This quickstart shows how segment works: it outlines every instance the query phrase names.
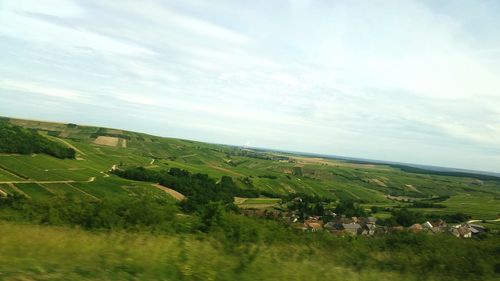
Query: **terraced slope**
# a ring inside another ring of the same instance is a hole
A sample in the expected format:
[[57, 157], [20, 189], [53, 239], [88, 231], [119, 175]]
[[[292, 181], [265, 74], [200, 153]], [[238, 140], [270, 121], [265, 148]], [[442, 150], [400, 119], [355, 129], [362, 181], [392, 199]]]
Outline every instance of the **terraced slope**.
[[261, 151], [223, 145], [210, 144], [193, 141], [160, 137], [120, 130], [78, 125], [14, 119], [10, 119], [11, 123], [36, 130], [50, 139], [74, 149], [77, 155], [75, 159], [59, 159], [43, 154], [24, 155], [0, 154], [0, 196], [17, 192], [16, 188], [33, 198], [41, 198], [58, 194], [71, 194], [90, 197], [97, 199], [118, 194], [150, 193], [156, 196], [169, 196], [164, 192], [146, 183], [124, 180], [108, 173], [114, 167], [144, 166], [148, 169], [163, 170], [176, 167], [196, 173], [205, 173], [217, 179], [224, 175], [233, 177], [239, 187], [266, 191], [274, 194], [305, 193], [341, 200], [356, 200], [364, 202], [367, 207], [374, 205], [398, 206], [408, 199], [415, 200], [440, 196], [451, 196], [441, 203], [448, 208], [424, 210], [431, 212], [450, 212], [461, 211], [472, 214], [474, 218], [495, 218], [500, 212], [500, 181], [490, 180], [478, 181], [474, 178], [411, 173], [385, 165], [351, 163], [341, 160], [308, 157], [278, 152]]

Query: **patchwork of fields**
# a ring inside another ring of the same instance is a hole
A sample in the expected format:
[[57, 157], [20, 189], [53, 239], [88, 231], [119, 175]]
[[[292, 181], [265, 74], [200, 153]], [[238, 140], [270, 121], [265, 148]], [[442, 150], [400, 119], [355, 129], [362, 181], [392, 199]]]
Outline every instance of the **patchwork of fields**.
[[[451, 196], [443, 204], [447, 208], [435, 209], [419, 209], [419, 211], [449, 213], [464, 212], [480, 219], [495, 219], [500, 212], [500, 180], [484, 180], [479, 184], [472, 178], [409, 173], [386, 165], [360, 164], [333, 159], [314, 158], [275, 152], [266, 152], [178, 139], [164, 138], [120, 130], [56, 123], [11, 119], [12, 123], [36, 130], [50, 138], [77, 150], [77, 159], [63, 160], [42, 154], [26, 155], [16, 155], [0, 154], [0, 195], [22, 193], [34, 199], [60, 195], [80, 196], [97, 199], [120, 194], [134, 195], [148, 193], [158, 196], [168, 196], [168, 194], [148, 184], [125, 180], [108, 173], [113, 167], [143, 166], [148, 169], [164, 170], [176, 167], [195, 173], [204, 173], [212, 177], [231, 176], [240, 188], [261, 190], [276, 194], [303, 193], [341, 200], [355, 200], [369, 204], [381, 204], [396, 205], [402, 203], [388, 198], [407, 198], [418, 200], [441, 196]], [[274, 199], [259, 199], [255, 202], [247, 199], [242, 206], [274, 204]]]

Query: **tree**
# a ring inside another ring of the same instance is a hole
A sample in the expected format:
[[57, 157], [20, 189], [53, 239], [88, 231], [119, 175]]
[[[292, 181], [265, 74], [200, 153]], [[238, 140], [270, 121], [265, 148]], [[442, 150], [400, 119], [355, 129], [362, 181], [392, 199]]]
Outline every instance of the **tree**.
[[219, 201], [215, 202], [210, 202], [204, 206], [200, 214], [202, 226], [202, 231], [207, 232], [214, 227], [222, 224], [225, 214], [225, 209], [223, 203]]
[[364, 209], [359, 206], [359, 205], [352, 201], [343, 201], [338, 204], [335, 209], [335, 213], [339, 214], [344, 215], [347, 217], [366, 217], [367, 215]]

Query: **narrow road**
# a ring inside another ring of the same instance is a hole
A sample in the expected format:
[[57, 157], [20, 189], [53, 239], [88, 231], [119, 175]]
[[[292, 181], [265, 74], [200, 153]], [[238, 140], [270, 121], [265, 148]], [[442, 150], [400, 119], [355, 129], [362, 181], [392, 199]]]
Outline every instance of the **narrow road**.
[[70, 143], [63, 139], [55, 137], [55, 138], [69, 147], [73, 149], [77, 152], [82, 155], [86, 155], [85, 153], [80, 150]]
[[225, 168], [218, 166], [212, 163], [207, 163], [209, 167], [210, 167], [217, 170], [228, 173], [229, 174], [234, 175], [240, 177], [244, 177], [246, 176], [242, 174]]
[[[473, 220], [467, 221], [467, 223], [482, 222], [483, 220], [478, 220], [477, 219]], [[492, 220], [485, 220], [487, 222], [500, 222], [500, 218]]]
[[101, 201], [101, 199], [77, 187], [70, 184], [66, 184], [70, 187], [90, 197], [98, 201]]
[[159, 184], [152, 184], [152, 186], [157, 188], [167, 193], [177, 200], [180, 201], [185, 200], [186, 198], [184, 195], [174, 190], [167, 187], [163, 186]]
[[30, 196], [16, 186], [12, 183], [8, 183], [9, 187], [10, 187], [16, 191], [17, 192], [21, 194], [22, 194], [28, 198], [31, 198], [31, 196]]
[[194, 153], [196, 154], [191, 154], [180, 156], [179, 157], [179, 158], [183, 158], [195, 156], [198, 154]]
[[9, 184], [28, 183], [46, 184], [59, 183], [85, 183], [94, 182], [96, 178], [97, 177], [92, 177], [87, 180], [83, 181], [69, 180], [49, 181], [30, 180], [22, 181], [0, 181], [0, 184]]

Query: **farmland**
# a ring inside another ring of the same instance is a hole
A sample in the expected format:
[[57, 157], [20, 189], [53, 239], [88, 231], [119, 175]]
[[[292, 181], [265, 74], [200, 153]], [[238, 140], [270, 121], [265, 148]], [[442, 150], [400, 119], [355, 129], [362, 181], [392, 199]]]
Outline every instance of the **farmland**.
[[[412, 173], [393, 166], [378, 164], [354, 163], [345, 160], [304, 156], [295, 154], [204, 143], [194, 141], [159, 137], [121, 130], [55, 123], [11, 119], [10, 122], [31, 130], [74, 151], [75, 158], [58, 158], [42, 153], [0, 153], [0, 250], [0, 279], [13, 280], [249, 280], [263, 279], [316, 280], [400, 280], [458, 280], [464, 276], [471, 280], [495, 280], [496, 266], [493, 257], [498, 244], [499, 215], [500, 182], [496, 179], [478, 179], [473, 177]], [[363, 216], [374, 216], [381, 221], [393, 219], [401, 209], [427, 214], [419, 218], [467, 213], [467, 219], [478, 220], [492, 231], [487, 237], [465, 241], [447, 234], [439, 235], [387, 234], [373, 237], [338, 237], [327, 231], [312, 232], [298, 231], [308, 218], [295, 216], [294, 212], [320, 212], [326, 216], [343, 206], [349, 206]], [[294, 220], [286, 221], [280, 216], [286, 213], [294, 216]], [[438, 274], [444, 269], [448, 272], [445, 279]]]
[[270, 208], [275, 206], [282, 201], [280, 199], [268, 198], [236, 198], [235, 200], [235, 204], [239, 207], [244, 209], [249, 208], [255, 209], [264, 208]]
[[[10, 119], [10, 123], [34, 130], [52, 140], [76, 150], [76, 159], [60, 159], [44, 154], [21, 155], [17, 154], [0, 154], [0, 189], [5, 193], [15, 193], [19, 190], [34, 199], [66, 194], [97, 199], [118, 195], [144, 193], [167, 196], [168, 194], [146, 183], [122, 179], [109, 172], [114, 167], [122, 168], [142, 166], [147, 169], [160, 171], [172, 168], [180, 168], [193, 173], [202, 173], [216, 179], [225, 176], [231, 177], [239, 188], [265, 192], [279, 196], [296, 193], [313, 195], [339, 201], [352, 200], [361, 202], [367, 206], [385, 204], [389, 206], [406, 205], [395, 197], [407, 200], [424, 200], [435, 197], [448, 196], [447, 200], [441, 203], [446, 207], [438, 209], [421, 208], [417, 211], [432, 213], [449, 213], [464, 212], [476, 219], [495, 219], [500, 212], [500, 180], [482, 180], [479, 185], [476, 179], [469, 177], [426, 174], [406, 172], [398, 168], [380, 164], [351, 163], [345, 160], [304, 156], [274, 151], [265, 151], [154, 136], [122, 130], [37, 121]], [[242, 206], [273, 206], [277, 199], [246, 199]], [[14, 185], [16, 189], [6, 184]]]

